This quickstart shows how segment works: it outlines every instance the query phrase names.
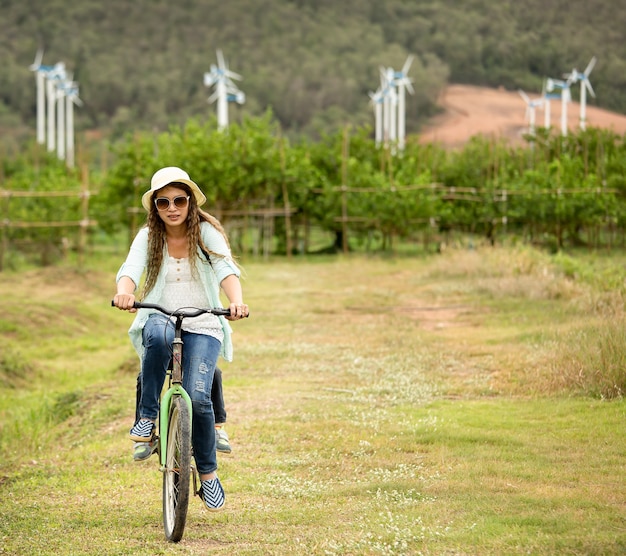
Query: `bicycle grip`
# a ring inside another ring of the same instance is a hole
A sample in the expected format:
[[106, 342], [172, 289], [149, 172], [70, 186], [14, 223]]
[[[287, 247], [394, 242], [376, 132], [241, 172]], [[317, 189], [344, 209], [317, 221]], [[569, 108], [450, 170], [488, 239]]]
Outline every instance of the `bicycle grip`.
[[[134, 301], [133, 308], [138, 308], [139, 302]], [[116, 307], [113, 298], [111, 301], [111, 305], [112, 307]]]

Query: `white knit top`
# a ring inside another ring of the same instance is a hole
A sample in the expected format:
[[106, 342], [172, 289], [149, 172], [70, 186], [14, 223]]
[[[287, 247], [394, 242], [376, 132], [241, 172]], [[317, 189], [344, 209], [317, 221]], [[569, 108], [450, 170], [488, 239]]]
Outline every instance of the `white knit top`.
[[[201, 280], [193, 278], [188, 258], [176, 258], [169, 256], [167, 260], [168, 270], [165, 280], [165, 285], [160, 299], [157, 303], [172, 311], [184, 307], [207, 308], [211, 306]], [[204, 314], [198, 317], [186, 318], [183, 322], [183, 330], [190, 332], [208, 335], [217, 338], [221, 343], [224, 338], [222, 326], [217, 316], [209, 314]]]

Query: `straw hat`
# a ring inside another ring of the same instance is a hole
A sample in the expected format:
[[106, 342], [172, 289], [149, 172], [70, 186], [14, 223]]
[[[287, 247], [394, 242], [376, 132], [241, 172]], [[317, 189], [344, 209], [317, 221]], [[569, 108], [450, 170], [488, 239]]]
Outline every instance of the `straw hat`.
[[166, 167], [157, 171], [153, 176], [151, 180], [151, 187], [142, 197], [142, 204], [146, 211], [150, 211], [152, 197], [153, 193], [174, 182], [182, 183], [188, 185], [192, 190], [198, 206], [203, 205], [206, 201], [206, 197], [195, 182], [190, 179], [188, 173], [177, 167]]

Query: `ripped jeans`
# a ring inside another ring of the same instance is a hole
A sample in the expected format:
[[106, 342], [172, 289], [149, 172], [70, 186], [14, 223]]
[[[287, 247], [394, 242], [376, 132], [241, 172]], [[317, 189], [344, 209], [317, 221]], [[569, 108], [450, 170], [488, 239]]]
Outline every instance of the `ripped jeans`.
[[[211, 395], [215, 366], [221, 347], [220, 341], [212, 336], [182, 331], [183, 344], [183, 386], [192, 399], [192, 444], [198, 473], [207, 474], [217, 470], [215, 423]], [[142, 362], [141, 379], [141, 399], [139, 405], [139, 417], [153, 420], [157, 418], [159, 410], [159, 400], [165, 379], [167, 367], [171, 357], [170, 349], [174, 336], [174, 327], [164, 315], [154, 314], [148, 318], [143, 330], [143, 345], [145, 349]]]

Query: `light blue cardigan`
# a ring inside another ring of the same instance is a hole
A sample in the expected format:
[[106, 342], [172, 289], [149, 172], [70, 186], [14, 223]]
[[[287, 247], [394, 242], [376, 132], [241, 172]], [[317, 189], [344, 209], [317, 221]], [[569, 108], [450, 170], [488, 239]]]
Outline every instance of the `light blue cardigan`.
[[[199, 248], [197, 250], [199, 258], [198, 271], [207, 296], [212, 307], [221, 307], [222, 303], [220, 299], [220, 285], [223, 279], [232, 274], [240, 277], [240, 270], [234, 262], [225, 239], [215, 227], [206, 222], [201, 222], [201, 236], [204, 244], [209, 251], [217, 253], [222, 256], [210, 255], [211, 264], [207, 263], [206, 258]], [[116, 281], [119, 281], [122, 276], [127, 276], [138, 286], [147, 267], [148, 249], [148, 228], [144, 227], [137, 234], [130, 248], [127, 258], [118, 271]], [[157, 311], [152, 309], [139, 309], [135, 318], [128, 332], [132, 343], [140, 358], [143, 358], [142, 330], [150, 314]], [[164, 249], [162, 264], [154, 286], [143, 300], [147, 303], [157, 303], [161, 297], [165, 284], [165, 280], [168, 270], [167, 260], [168, 256], [167, 244]], [[228, 361], [232, 361], [233, 352], [231, 336], [232, 329], [225, 317], [219, 316], [224, 334], [224, 340], [222, 344], [221, 355]]]

